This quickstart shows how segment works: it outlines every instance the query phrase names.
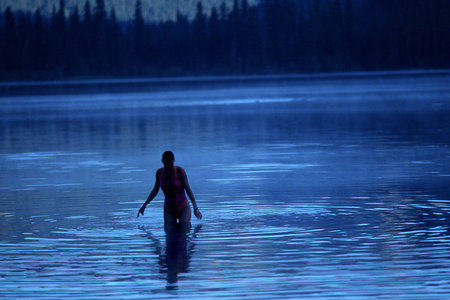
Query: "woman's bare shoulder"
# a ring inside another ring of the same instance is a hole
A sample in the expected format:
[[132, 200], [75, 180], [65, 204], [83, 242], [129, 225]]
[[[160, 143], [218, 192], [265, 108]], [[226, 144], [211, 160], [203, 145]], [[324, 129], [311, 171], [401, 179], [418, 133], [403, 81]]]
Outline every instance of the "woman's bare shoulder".
[[181, 173], [186, 174], [186, 173], [183, 167], [179, 166], [176, 166], [177, 170], [179, 170]]

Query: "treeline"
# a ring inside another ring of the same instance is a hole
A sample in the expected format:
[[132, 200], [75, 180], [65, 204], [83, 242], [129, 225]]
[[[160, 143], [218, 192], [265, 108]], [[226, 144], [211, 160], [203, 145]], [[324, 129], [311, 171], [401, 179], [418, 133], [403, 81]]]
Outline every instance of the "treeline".
[[268, 0], [261, 0], [257, 6], [249, 6], [247, 0], [236, 0], [230, 9], [225, 3], [206, 14], [200, 1], [198, 5], [195, 18], [191, 20], [179, 13], [175, 21], [157, 22], [146, 22], [142, 15], [142, 6], [140, 0], [135, 1], [134, 19], [125, 24], [118, 22], [114, 8], [106, 13], [104, 0], [96, 0], [92, 8], [88, 0], [81, 8], [76, 7], [69, 16], [65, 16], [64, 1], [60, 0], [58, 9], [54, 8], [51, 19], [43, 18], [38, 8], [33, 15], [13, 12], [8, 8], [0, 15], [0, 78], [4, 80], [31, 79], [48, 79], [99, 76], [152, 76], [308, 72], [353, 71], [358, 70], [429, 68], [450, 68], [450, 3], [446, 0]]

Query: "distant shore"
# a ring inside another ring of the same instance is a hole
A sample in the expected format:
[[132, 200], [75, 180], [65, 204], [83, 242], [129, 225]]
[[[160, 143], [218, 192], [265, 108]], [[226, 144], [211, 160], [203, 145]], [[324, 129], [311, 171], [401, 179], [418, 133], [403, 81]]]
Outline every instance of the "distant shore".
[[371, 71], [321, 73], [275, 74], [253, 75], [202, 76], [164, 77], [104, 78], [88, 78], [64, 80], [22, 81], [0, 81], [0, 97], [7, 96], [48, 93], [51, 87], [51, 94], [82, 93], [87, 92], [92, 93], [94, 88], [97, 93], [113, 93], [131, 89], [139, 89], [151, 90], [155, 89], [181, 86], [185, 87], [186, 85], [199, 87], [211, 85], [230, 85], [242, 83], [256, 83], [270, 81], [290, 81], [313, 80], [357, 78], [393, 77], [412, 76], [423, 76], [450, 75], [450, 69], [433, 69], [427, 70], [418, 69], [414, 70]]

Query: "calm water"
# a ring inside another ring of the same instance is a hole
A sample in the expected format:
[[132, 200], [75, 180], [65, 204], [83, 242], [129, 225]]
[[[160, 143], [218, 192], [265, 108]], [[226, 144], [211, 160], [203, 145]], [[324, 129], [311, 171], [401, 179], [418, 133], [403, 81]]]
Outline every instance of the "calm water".
[[[342, 77], [236, 79], [166, 82], [99, 82], [16, 86], [14, 91], [3, 88], [0, 100], [0, 261], [0, 298], [88, 299], [97, 298], [204, 298], [273, 299], [277, 298], [394, 299], [443, 299], [450, 296], [450, 73], [419, 74]], [[204, 219], [193, 221], [191, 232], [166, 237], [163, 228], [163, 198], [161, 192], [149, 206], [143, 218], [136, 219], [137, 211], [153, 186], [155, 170], [161, 166], [160, 155], [166, 149], [174, 150], [177, 163], [185, 168]]]

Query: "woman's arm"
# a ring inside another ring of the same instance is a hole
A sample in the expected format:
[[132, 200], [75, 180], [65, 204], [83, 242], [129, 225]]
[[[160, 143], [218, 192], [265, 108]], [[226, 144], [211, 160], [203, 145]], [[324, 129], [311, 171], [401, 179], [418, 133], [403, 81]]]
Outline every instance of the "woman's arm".
[[187, 194], [194, 208], [194, 215], [199, 219], [203, 218], [202, 217], [202, 215], [199, 209], [198, 208], [195, 197], [190, 187], [187, 177], [186, 173], [183, 168], [179, 167], [178, 167], [180, 170], [182, 180]]
[[161, 169], [160, 169], [156, 172], [155, 179], [155, 183], [153, 188], [151, 192], [147, 198], [145, 202], [142, 206], [138, 212], [137, 217], [139, 217], [139, 213], [140, 214], [144, 215], [144, 211], [145, 211], [147, 205], [155, 198], [159, 191], [160, 185], [160, 177]]

